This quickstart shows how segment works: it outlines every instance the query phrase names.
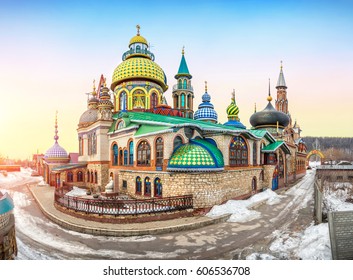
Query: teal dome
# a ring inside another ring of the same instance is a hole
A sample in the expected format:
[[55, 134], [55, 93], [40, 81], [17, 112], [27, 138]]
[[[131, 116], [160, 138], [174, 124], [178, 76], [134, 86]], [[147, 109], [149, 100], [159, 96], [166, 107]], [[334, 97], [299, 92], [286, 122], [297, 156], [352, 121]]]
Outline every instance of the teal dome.
[[207, 141], [200, 139], [193, 139], [187, 144], [182, 145], [175, 150], [170, 159], [168, 165], [167, 170], [172, 171], [187, 171], [191, 172], [200, 171], [220, 171], [224, 169], [224, 163], [223, 156], [219, 149], [215, 146]]

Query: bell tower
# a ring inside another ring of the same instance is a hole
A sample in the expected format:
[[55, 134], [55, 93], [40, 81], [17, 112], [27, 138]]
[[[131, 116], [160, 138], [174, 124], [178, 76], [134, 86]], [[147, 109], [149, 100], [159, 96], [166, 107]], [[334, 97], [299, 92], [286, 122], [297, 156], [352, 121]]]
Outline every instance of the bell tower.
[[276, 106], [276, 110], [284, 113], [287, 114], [289, 113], [288, 107], [287, 92], [287, 88], [284, 77], [283, 70], [282, 62], [281, 60], [280, 72], [278, 80], [276, 87], [277, 91], [277, 97], [275, 105]]
[[179, 110], [183, 117], [193, 119], [193, 113], [194, 115], [193, 106], [193, 101], [194, 97], [193, 88], [191, 84], [192, 75], [189, 72], [185, 58], [184, 53], [184, 46], [182, 52], [182, 56], [178, 72], [175, 76], [176, 81], [177, 79], [177, 84], [173, 86], [172, 96], [173, 98], [173, 108]]

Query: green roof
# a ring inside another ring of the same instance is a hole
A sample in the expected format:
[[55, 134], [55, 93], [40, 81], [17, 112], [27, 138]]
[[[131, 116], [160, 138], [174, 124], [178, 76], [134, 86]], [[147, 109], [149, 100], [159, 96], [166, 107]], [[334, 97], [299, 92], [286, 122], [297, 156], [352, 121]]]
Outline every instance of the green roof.
[[141, 125], [135, 134], [135, 136], [145, 136], [145, 135], [158, 133], [162, 131], [166, 131], [172, 128], [169, 126], [159, 126], [143, 124], [144, 125]]
[[282, 140], [279, 140], [264, 147], [261, 151], [266, 153], [267, 152], [274, 152], [279, 148], [281, 148], [286, 154], [290, 154], [290, 152], [289, 148], [286, 143]]
[[[234, 134], [235, 133], [241, 133], [248, 138], [252, 138], [259, 139], [266, 137], [270, 142], [274, 142], [275, 140], [270, 134], [270, 133], [264, 130], [251, 130], [243, 129], [231, 126], [227, 126], [222, 124], [217, 124], [209, 122], [174, 116], [168, 116], [146, 112], [134, 112], [130, 111], [125, 113], [124, 117], [128, 116], [130, 123], [128, 127], [136, 125], [149, 125], [141, 129], [141, 131], [136, 135], [140, 136], [146, 133], [153, 133], [154, 131], [163, 130], [170, 128], [185, 127], [193, 127], [193, 128], [208, 132], [218, 132]], [[117, 119], [121, 118], [121, 114], [118, 113], [113, 116], [114, 121], [109, 131], [111, 133], [115, 131], [115, 127]]]
[[216, 161], [218, 167], [223, 167], [224, 165], [224, 161], [222, 152], [214, 145], [207, 141], [199, 138], [194, 139], [190, 140], [190, 142], [194, 142], [206, 148], [214, 157]]

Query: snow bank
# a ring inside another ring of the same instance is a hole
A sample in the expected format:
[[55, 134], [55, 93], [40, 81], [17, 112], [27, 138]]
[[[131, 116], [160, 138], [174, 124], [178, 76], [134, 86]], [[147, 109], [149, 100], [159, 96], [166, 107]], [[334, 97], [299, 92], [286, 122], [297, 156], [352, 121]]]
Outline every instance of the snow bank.
[[267, 201], [268, 204], [271, 205], [279, 203], [281, 196], [279, 196], [274, 192], [269, 189], [265, 191], [257, 194], [246, 200], [230, 200], [224, 204], [214, 206], [211, 210], [206, 216], [211, 217], [217, 217], [226, 214], [231, 214], [230, 219], [229, 217], [228, 222], [245, 222], [250, 221], [254, 219], [260, 218], [261, 214], [256, 211], [250, 209], [259, 203]]
[[300, 233], [295, 233], [291, 236], [287, 233], [276, 231], [272, 234], [276, 237], [276, 240], [271, 244], [270, 249], [273, 252], [280, 255], [281, 258], [292, 259], [315, 260], [327, 260], [331, 259], [331, 252], [330, 245], [328, 223], [321, 223], [323, 224], [309, 226], [304, 232]]
[[325, 213], [336, 211], [352, 211], [353, 209], [353, 203], [346, 202], [347, 199], [352, 198], [353, 185], [350, 183], [334, 183], [334, 185], [330, 187], [331, 186], [326, 185], [324, 188], [323, 203], [323, 213], [327, 214]]
[[74, 186], [72, 190], [69, 192], [65, 194], [68, 196], [82, 196], [86, 195], [86, 190], [79, 188]]

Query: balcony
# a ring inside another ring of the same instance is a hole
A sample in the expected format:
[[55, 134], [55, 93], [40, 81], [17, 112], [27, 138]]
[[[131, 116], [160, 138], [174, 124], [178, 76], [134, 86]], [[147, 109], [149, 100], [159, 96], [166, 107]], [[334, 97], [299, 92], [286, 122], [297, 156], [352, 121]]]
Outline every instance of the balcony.
[[183, 90], [192, 91], [193, 93], [193, 88], [192, 86], [188, 86], [180, 85], [176, 84], [178, 85], [174, 85], [173, 87], [173, 91], [178, 90]]

